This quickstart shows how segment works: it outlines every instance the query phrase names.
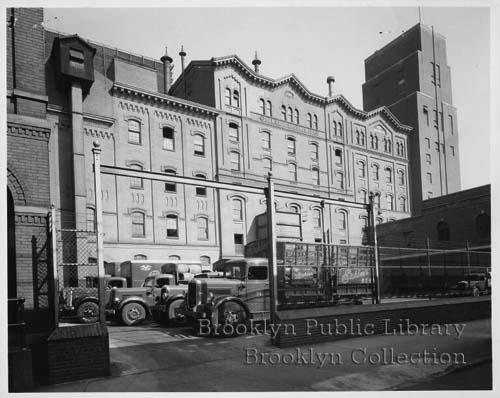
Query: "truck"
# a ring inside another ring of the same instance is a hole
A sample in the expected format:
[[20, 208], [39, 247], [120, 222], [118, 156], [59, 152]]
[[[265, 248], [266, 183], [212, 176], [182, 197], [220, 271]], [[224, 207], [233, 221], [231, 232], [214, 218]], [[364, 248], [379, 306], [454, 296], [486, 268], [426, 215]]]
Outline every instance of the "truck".
[[150, 316], [156, 321], [163, 322], [165, 314], [158, 302], [165, 303], [171, 299], [175, 301], [176, 297], [183, 297], [187, 289], [188, 282], [197, 274], [201, 274], [203, 269], [200, 261], [194, 261], [168, 260], [170, 261], [158, 261], [150, 265], [158, 266], [152, 271], [148, 270], [150, 273], [139, 287], [113, 289], [112, 295], [108, 298], [106, 306], [106, 314], [120, 321], [126, 325], [135, 325], [140, 323]]
[[[92, 323], [98, 321], [99, 315], [98, 282], [98, 278], [95, 274], [94, 276], [87, 276], [78, 286], [72, 287], [65, 287], [60, 290], [59, 297], [59, 306], [61, 317], [76, 317], [81, 323]], [[104, 263], [106, 288], [105, 293], [105, 302], [109, 302], [109, 293], [111, 288], [115, 287], [120, 289], [137, 288], [142, 286], [147, 277], [159, 274], [162, 266], [168, 262], [164, 260], [135, 260], [121, 262], [117, 261]], [[94, 271], [97, 275], [97, 264]]]
[[[371, 264], [371, 248], [362, 246], [307, 244], [299, 242], [283, 242], [277, 242], [277, 296], [279, 309], [301, 308], [343, 304], [362, 304], [362, 299], [373, 295], [373, 268]], [[225, 334], [225, 325], [230, 324], [233, 333], [240, 324], [244, 324], [250, 320], [264, 320], [270, 317], [270, 296], [267, 258], [253, 256], [267, 253], [266, 242], [258, 242], [246, 249], [247, 257], [222, 263], [215, 271], [223, 271], [223, 279], [195, 278], [189, 282], [188, 291], [183, 302], [179, 302], [175, 311], [178, 318], [185, 318], [194, 322], [195, 329], [202, 319], [209, 321], [211, 332]]]

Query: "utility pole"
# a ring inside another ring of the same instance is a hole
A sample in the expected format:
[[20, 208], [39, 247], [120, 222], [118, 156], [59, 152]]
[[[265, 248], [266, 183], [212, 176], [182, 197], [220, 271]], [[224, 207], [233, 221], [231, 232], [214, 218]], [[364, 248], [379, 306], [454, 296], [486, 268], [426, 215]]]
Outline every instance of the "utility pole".
[[372, 226], [372, 239], [375, 268], [375, 303], [378, 304], [380, 303], [380, 288], [379, 265], [379, 260], [378, 247], [376, 227], [375, 202], [375, 197], [381, 194], [370, 192], [369, 199], [369, 205], [370, 219]]
[[267, 196], [267, 223], [268, 255], [269, 289], [270, 287], [270, 318], [271, 324], [277, 324], [277, 318], [276, 314], [277, 310], [277, 269], [276, 246], [276, 218], [274, 202], [274, 183], [272, 177], [272, 172], [269, 172], [267, 177], [268, 181]]
[[102, 325], [106, 325], [105, 308], [105, 282], [104, 277], [105, 273], [104, 269], [103, 252], [103, 230], [102, 209], [101, 186], [100, 161], [101, 148], [99, 142], [94, 141], [94, 148], [92, 149], [94, 161], [94, 183], [95, 203], [96, 225], [97, 247], [96, 253], [98, 270], [98, 279], [99, 293], [98, 297], [99, 305], [99, 320]]

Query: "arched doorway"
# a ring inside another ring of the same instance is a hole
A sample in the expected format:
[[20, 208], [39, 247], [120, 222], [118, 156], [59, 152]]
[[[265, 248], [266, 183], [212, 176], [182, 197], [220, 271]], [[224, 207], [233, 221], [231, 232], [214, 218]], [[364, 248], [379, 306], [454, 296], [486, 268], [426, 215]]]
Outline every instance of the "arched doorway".
[[8, 231], [7, 235], [8, 241], [8, 267], [7, 271], [8, 277], [8, 298], [17, 298], [16, 277], [16, 253], [15, 230], [15, 223], [14, 202], [12, 194], [9, 188], [7, 188], [7, 221]]

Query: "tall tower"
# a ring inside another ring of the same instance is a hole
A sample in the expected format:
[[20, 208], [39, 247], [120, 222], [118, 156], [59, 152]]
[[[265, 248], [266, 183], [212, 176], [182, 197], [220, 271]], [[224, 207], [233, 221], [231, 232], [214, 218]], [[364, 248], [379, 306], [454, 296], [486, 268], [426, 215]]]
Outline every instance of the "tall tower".
[[365, 111], [370, 111], [383, 105], [387, 106], [402, 123], [412, 126], [414, 130], [410, 135], [409, 147], [410, 171], [410, 182], [412, 198], [412, 214], [419, 214], [422, 200], [455, 192], [460, 190], [460, 178], [458, 145], [457, 112], [452, 103], [452, 93], [450, 69], [447, 62], [445, 37], [434, 31], [433, 27], [417, 24], [365, 60], [365, 82], [363, 86], [363, 106]]

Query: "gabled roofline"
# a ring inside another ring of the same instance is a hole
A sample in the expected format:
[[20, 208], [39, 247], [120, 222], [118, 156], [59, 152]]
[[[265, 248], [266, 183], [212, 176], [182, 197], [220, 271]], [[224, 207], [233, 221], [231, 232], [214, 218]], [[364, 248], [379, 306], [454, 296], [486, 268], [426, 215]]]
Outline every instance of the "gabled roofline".
[[141, 97], [141, 98], [164, 104], [169, 105], [188, 111], [200, 113], [204, 115], [214, 117], [220, 113], [217, 109], [194, 102], [182, 99], [172, 96], [139, 88], [118, 82], [113, 82], [112, 90]]
[[[216, 57], [206, 60], [195, 60], [190, 62], [185, 70], [185, 74], [189, 73], [192, 69], [198, 66], [207, 67], [211, 66], [215, 68], [219, 66], [232, 65], [242, 72], [249, 79], [272, 88], [278, 87], [284, 84], [291, 84], [303, 95], [310, 100], [314, 101], [324, 106], [331, 103], [337, 102], [344, 106], [346, 109], [357, 117], [366, 120], [378, 115], [382, 115], [395, 127], [401, 131], [408, 133], [412, 131], [412, 127], [402, 124], [392, 113], [387, 107], [383, 106], [368, 112], [356, 108], [341, 94], [331, 97], [325, 97], [311, 92], [305, 86], [293, 73], [277, 79], [274, 79], [258, 74], [236, 55], [227, 55], [229, 56]], [[181, 82], [182, 76], [181, 74], [171, 87], [170, 92], [173, 92]]]

